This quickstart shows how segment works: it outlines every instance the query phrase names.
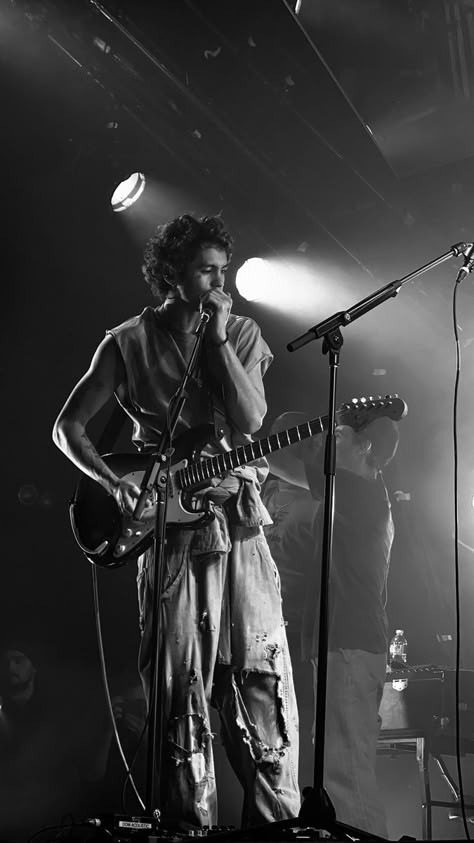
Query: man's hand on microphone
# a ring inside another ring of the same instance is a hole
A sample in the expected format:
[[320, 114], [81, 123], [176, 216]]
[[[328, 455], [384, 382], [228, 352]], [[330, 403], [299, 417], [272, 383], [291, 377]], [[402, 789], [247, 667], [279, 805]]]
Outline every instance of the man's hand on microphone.
[[206, 335], [213, 343], [223, 343], [226, 339], [227, 333], [226, 328], [229, 315], [231, 311], [232, 303], [232, 297], [221, 289], [213, 289], [203, 295], [200, 302], [201, 310], [211, 310], [213, 314], [206, 331]]

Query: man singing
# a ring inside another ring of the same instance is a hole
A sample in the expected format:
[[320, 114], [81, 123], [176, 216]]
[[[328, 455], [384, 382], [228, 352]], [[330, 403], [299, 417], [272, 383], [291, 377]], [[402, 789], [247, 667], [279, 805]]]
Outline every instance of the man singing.
[[[164, 587], [160, 599], [162, 637], [158, 648], [163, 679], [159, 698], [164, 724], [160, 803], [164, 825], [193, 829], [217, 823], [216, 792], [208, 706], [218, 707], [227, 754], [244, 791], [243, 826], [294, 817], [299, 811], [297, 714], [281, 602], [279, 576], [262, 531], [269, 518], [259, 496], [259, 485], [268, 470], [264, 460], [230, 472], [208, 494], [215, 503], [215, 518], [200, 529], [169, 531], [166, 542]], [[222, 441], [210, 443], [206, 453], [213, 454], [245, 442], [259, 429], [267, 409], [262, 379], [273, 357], [254, 320], [231, 313], [232, 298], [224, 289], [226, 275], [233, 242], [220, 217], [197, 218], [187, 213], [158, 228], [145, 249], [144, 275], [159, 303], [108, 332], [94, 354], [90, 367], [72, 391], [54, 426], [54, 442], [80, 469], [103, 486], [123, 513], [132, 514], [139, 495], [138, 486], [115, 475], [100, 457], [86, 432], [87, 425], [113, 394], [133, 421], [133, 442], [139, 445], [157, 443], [166, 425], [169, 404], [178, 387], [193, 347], [202, 308], [212, 314], [205, 333], [200, 364], [187, 389], [187, 398], [175, 431], [176, 435], [205, 422], [225, 430]], [[145, 691], [149, 697], [151, 642], [151, 610], [153, 599], [152, 554], [149, 550], [138, 561], [138, 585], [141, 637], [139, 665]]]

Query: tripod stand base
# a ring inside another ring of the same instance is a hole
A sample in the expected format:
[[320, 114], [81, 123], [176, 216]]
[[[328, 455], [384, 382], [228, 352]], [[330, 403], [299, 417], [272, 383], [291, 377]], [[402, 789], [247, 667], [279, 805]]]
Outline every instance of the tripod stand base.
[[336, 815], [334, 807], [324, 787], [318, 790], [313, 787], [305, 787], [302, 794], [303, 798], [302, 804], [300, 809], [299, 818], [303, 824], [319, 828], [336, 823]]

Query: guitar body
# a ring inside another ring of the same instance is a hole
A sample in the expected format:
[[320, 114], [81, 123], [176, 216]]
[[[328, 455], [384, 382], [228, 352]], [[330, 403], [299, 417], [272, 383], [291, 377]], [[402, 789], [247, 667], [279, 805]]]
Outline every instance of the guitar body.
[[[138, 522], [121, 513], [113, 497], [95, 480], [83, 474], [79, 481], [70, 508], [70, 519], [74, 536], [79, 546], [88, 559], [101, 567], [112, 568], [119, 567], [144, 552], [153, 542], [155, 523], [155, 505], [147, 508]], [[172, 478], [175, 471], [200, 460], [201, 451], [214, 437], [213, 425], [203, 425], [198, 428], [188, 431], [177, 440], [171, 463], [168, 493], [167, 529], [195, 529], [205, 525], [214, 517], [211, 504], [196, 508], [192, 495], [175, 489]], [[104, 455], [102, 459], [119, 478], [129, 480], [140, 486], [152, 458], [150, 454], [117, 453]]]

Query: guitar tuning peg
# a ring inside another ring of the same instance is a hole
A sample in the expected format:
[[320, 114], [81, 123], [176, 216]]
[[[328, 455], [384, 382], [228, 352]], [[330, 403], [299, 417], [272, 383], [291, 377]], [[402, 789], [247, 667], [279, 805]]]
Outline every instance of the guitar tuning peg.
[[365, 397], [361, 397], [360, 402], [364, 404], [367, 403], [367, 399]]

